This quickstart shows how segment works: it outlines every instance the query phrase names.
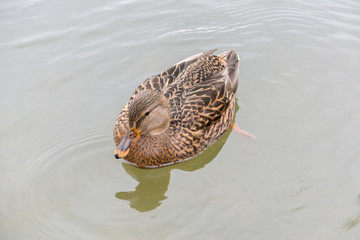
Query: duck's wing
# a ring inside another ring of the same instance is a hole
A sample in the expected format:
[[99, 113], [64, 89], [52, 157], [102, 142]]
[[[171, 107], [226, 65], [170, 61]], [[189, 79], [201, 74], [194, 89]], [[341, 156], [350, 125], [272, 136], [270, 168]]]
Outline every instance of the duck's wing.
[[191, 88], [189, 92], [185, 95], [184, 100], [181, 111], [182, 127], [191, 131], [196, 132], [211, 126], [211, 124], [215, 122], [221, 118], [222, 114], [227, 107], [229, 103], [229, 99], [225, 93], [225, 82], [220, 80], [213, 80], [199, 84]]
[[182, 115], [182, 127], [195, 132], [207, 128], [220, 119], [229, 104], [229, 100], [232, 98], [236, 91], [238, 83], [239, 57], [237, 53], [231, 51], [222, 54], [221, 57], [225, 58], [227, 62], [226, 66], [223, 70], [200, 83], [188, 89], [183, 99], [184, 99], [181, 111]]

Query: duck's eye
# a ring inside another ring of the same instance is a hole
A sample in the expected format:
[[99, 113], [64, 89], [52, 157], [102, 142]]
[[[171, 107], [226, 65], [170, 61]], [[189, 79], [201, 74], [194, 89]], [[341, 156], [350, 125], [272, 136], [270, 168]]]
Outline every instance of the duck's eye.
[[145, 112], [144, 116], [148, 116], [150, 112], [148, 111], [146, 112]]

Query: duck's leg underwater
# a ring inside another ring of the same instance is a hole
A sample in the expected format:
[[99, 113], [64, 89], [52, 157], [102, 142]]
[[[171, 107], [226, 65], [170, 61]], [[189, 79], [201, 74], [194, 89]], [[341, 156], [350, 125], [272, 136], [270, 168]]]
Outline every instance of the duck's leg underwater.
[[253, 140], [258, 140], [255, 136], [248, 132], [244, 130], [240, 129], [240, 128], [236, 123], [232, 122], [230, 126], [236, 133], [240, 134], [252, 139]]

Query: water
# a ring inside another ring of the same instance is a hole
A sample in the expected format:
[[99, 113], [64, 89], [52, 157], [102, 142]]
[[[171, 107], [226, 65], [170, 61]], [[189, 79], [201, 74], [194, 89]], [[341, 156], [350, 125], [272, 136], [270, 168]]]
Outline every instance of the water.
[[[360, 235], [360, 152], [358, 145], [360, 134], [360, 2], [355, 0], [339, 1], [203, 1], [82, 1], [3, 0], [0, 4], [0, 113], [0, 239], [15, 239], [341, 239], [358, 240]], [[220, 52], [233, 49], [240, 53], [241, 60], [236, 121], [237, 125], [259, 138], [256, 142], [230, 131], [217, 143], [197, 158], [174, 166], [152, 170], [137, 169], [113, 158], [112, 132], [116, 117], [134, 89], [149, 76], [160, 72], [183, 58], [217, 47]]]

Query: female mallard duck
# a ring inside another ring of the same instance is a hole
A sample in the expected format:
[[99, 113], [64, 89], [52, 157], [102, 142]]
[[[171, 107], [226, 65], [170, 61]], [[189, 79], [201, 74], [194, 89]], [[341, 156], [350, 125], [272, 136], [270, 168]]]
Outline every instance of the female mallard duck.
[[194, 156], [208, 147], [227, 131], [234, 117], [235, 105], [235, 95], [238, 83], [239, 55], [233, 51], [225, 52], [216, 56], [211, 54], [216, 50], [198, 54], [187, 58], [158, 75], [150, 77], [138, 86], [119, 115], [115, 125], [114, 134], [114, 140], [117, 146], [114, 152], [115, 158], [124, 158], [132, 164], [141, 167], [155, 167], [164, 166], [184, 160]]

